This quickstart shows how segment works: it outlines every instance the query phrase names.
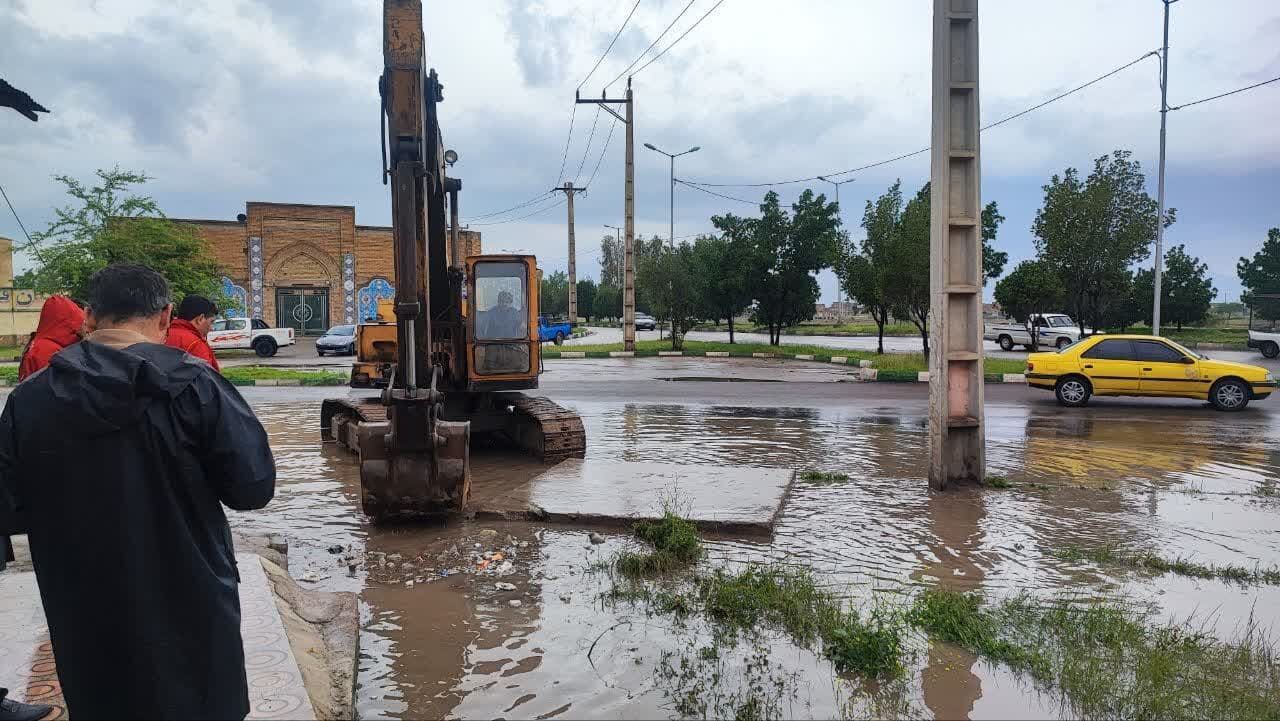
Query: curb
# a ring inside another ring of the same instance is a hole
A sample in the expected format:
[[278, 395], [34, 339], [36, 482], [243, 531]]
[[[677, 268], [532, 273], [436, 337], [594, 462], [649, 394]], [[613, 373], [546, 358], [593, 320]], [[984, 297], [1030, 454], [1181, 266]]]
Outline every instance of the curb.
[[[929, 371], [911, 371], [876, 369], [873, 360], [859, 359], [854, 362], [847, 356], [830, 356], [802, 354], [714, 351], [699, 352], [679, 351], [589, 351], [561, 351], [557, 353], [543, 353], [544, 360], [591, 358], [652, 358], [656, 357], [759, 358], [805, 361], [843, 365], [856, 366], [857, 370], [853, 375], [860, 382], [928, 383]], [[1025, 384], [1025, 375], [1021, 373], [991, 373], [984, 376], [984, 383], [1002, 383]]]

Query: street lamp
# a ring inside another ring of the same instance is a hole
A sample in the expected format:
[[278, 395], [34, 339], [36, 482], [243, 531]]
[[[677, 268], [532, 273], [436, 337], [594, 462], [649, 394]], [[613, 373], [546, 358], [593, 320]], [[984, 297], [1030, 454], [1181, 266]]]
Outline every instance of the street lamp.
[[[818, 179], [831, 184], [835, 187], [835, 195], [838, 211], [842, 216], [842, 209], [839, 202], [839, 191], [840, 185], [853, 182], [857, 179], [851, 178], [841, 181], [834, 181], [824, 176], [817, 176]], [[839, 317], [843, 318], [843, 290], [840, 286], [838, 281], [838, 302], [839, 310], [836, 312]]]
[[683, 155], [689, 154], [700, 150], [700, 146], [695, 146], [688, 150], [680, 153], [672, 154], [666, 152], [649, 143], [644, 143], [644, 147], [667, 156], [670, 160], [670, 244], [673, 249], [674, 245], [674, 189], [675, 185], [674, 176], [674, 159]]

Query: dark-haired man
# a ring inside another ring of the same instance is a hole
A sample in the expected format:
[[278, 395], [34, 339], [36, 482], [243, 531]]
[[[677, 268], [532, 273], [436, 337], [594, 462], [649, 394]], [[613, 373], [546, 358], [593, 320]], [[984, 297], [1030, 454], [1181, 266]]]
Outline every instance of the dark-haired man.
[[216, 371], [220, 371], [220, 366], [207, 340], [207, 336], [217, 317], [218, 311], [217, 305], [210, 300], [200, 295], [190, 294], [183, 298], [178, 307], [176, 316], [168, 330], [166, 344], [207, 362]]
[[265, 431], [237, 391], [210, 366], [164, 344], [172, 312], [167, 281], [155, 271], [140, 265], [118, 264], [99, 271], [89, 281], [90, 320], [96, 329], [85, 341], [56, 354], [46, 369], [13, 389], [0, 417], [0, 533], [26, 532], [69, 715], [74, 718], [243, 718], [249, 709], [233, 544], [222, 504], [235, 509], [259, 509], [273, 497], [275, 470]]

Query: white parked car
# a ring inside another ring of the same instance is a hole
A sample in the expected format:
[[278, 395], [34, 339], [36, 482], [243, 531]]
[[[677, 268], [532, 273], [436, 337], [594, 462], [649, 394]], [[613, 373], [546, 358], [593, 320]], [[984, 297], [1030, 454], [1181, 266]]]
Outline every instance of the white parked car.
[[1247, 347], [1259, 350], [1263, 356], [1269, 359], [1273, 359], [1280, 355], [1280, 332], [1268, 332], [1249, 330], [1248, 335]]
[[[1038, 348], [1062, 348], [1079, 340], [1081, 336], [1079, 327], [1071, 317], [1065, 314], [1053, 314], [1035, 314], [1032, 318], [1038, 332]], [[999, 344], [1002, 349], [1008, 351], [1018, 345], [1025, 346], [1029, 351], [1032, 347], [1032, 338], [1026, 326], [1015, 322], [986, 325], [984, 338]]]
[[231, 318], [216, 320], [206, 340], [213, 350], [242, 349], [252, 349], [259, 357], [269, 357], [275, 355], [279, 347], [295, 345], [294, 328], [271, 328], [261, 319]]

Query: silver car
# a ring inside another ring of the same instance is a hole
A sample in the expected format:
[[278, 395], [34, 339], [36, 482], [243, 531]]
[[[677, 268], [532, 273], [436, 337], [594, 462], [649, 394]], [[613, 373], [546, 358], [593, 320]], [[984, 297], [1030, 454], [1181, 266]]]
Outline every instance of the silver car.
[[635, 326], [636, 330], [655, 330], [657, 327], [657, 323], [655, 319], [647, 314], [637, 312], [635, 315]]
[[354, 355], [356, 351], [355, 342], [355, 325], [339, 325], [331, 328], [321, 337], [316, 342], [316, 348], [318, 356], [323, 356], [327, 353]]

